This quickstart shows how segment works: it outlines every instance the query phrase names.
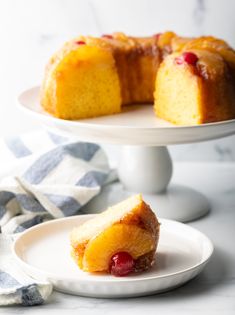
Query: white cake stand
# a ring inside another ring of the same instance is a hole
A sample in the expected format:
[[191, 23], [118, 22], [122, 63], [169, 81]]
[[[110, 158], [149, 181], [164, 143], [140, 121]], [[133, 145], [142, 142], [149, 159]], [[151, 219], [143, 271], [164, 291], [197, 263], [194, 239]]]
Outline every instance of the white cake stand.
[[193, 220], [206, 214], [209, 210], [209, 203], [204, 195], [188, 187], [177, 185], [169, 185], [173, 170], [171, 158], [166, 145], [189, 143], [214, 139], [231, 135], [235, 133], [235, 119], [216, 123], [212, 123], [195, 126], [177, 126], [162, 120], [155, 117], [152, 106], [148, 105], [134, 106], [128, 107], [120, 114], [76, 121], [71, 121], [59, 119], [51, 116], [42, 109], [39, 102], [39, 87], [34, 87], [22, 93], [18, 99], [18, 103], [23, 111], [45, 124], [48, 128], [63, 134], [72, 135], [83, 141], [105, 143], [122, 145], [122, 152], [118, 168], [118, 173], [121, 184], [116, 184], [111, 187], [106, 187], [102, 192], [103, 198], [97, 198], [89, 203], [89, 209], [104, 209], [107, 205], [117, 201], [125, 197], [134, 192], [143, 193], [145, 199], [156, 209], [159, 217], [178, 220], [184, 222]]

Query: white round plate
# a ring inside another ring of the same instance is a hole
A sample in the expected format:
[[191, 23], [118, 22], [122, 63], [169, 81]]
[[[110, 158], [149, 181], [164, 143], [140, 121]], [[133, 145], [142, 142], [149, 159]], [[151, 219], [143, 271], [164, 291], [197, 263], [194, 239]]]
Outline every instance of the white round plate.
[[211, 256], [213, 251], [213, 246], [210, 240], [200, 232], [193, 228], [184, 224], [174, 221], [164, 219], [160, 219], [161, 226], [159, 247], [158, 247], [155, 264], [149, 271], [124, 277], [116, 277], [109, 275], [91, 274], [81, 271], [76, 265], [70, 256], [69, 233], [75, 227], [92, 217], [92, 215], [82, 215], [50, 221], [33, 227], [23, 233], [15, 242], [13, 246], [13, 253], [18, 263], [26, 273], [37, 279], [47, 279], [53, 284], [55, 289], [63, 292], [85, 296], [111, 298], [116, 297], [129, 297], [146, 295], [166, 291], [179, 286], [196, 276], [203, 268]]
[[126, 110], [119, 114], [99, 117], [95, 118], [76, 121], [65, 120], [56, 118], [45, 112], [40, 105], [39, 96], [39, 87], [35, 87], [25, 91], [19, 96], [18, 101], [20, 108], [37, 119], [41, 120], [47, 127], [60, 132], [72, 134], [82, 140], [89, 141], [95, 141], [105, 143], [135, 145], [163, 145], [195, 142], [208, 140], [227, 136], [235, 133], [235, 119], [221, 122], [192, 126], [177, 126], [156, 117], [154, 114], [152, 105], [139, 105], [126, 107]]

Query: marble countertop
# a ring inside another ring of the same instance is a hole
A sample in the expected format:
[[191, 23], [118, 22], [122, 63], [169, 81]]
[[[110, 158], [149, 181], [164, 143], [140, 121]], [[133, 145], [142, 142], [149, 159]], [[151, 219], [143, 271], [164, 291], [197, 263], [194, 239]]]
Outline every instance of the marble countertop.
[[215, 251], [211, 260], [200, 275], [182, 287], [166, 293], [151, 296], [127, 299], [100, 299], [71, 296], [62, 293], [54, 292], [46, 304], [35, 307], [23, 307], [19, 306], [11, 307], [5, 307], [0, 309], [0, 314], [57, 314], [105, 314], [127, 314], [131, 312], [136, 315], [147, 313], [150, 315], [159, 313], [180, 315], [189, 314], [205, 314], [209, 315], [222, 314], [235, 314], [235, 254], [233, 242], [235, 238], [235, 231], [234, 227], [235, 219], [235, 163], [175, 163], [173, 182], [184, 184], [199, 190], [207, 196], [211, 205], [211, 212], [205, 217], [190, 223], [189, 224], [206, 234], [212, 241], [215, 247]]

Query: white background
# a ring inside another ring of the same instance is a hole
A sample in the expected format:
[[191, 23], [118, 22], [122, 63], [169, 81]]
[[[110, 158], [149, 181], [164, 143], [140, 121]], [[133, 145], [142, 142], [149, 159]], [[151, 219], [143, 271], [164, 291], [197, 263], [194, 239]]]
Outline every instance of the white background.
[[[45, 65], [51, 54], [61, 46], [64, 41], [80, 34], [98, 35], [115, 31], [122, 31], [134, 35], [149, 35], [166, 30], [173, 30], [179, 34], [192, 36], [193, 35], [209, 34], [223, 38], [235, 47], [235, 0], [229, 0], [89, 0], [0, 0], [0, 38], [1, 42], [0, 57], [0, 136], [9, 136], [40, 127], [35, 121], [31, 121], [15, 109], [17, 94], [24, 89], [41, 83]], [[234, 143], [235, 137], [229, 137], [225, 139], [203, 143], [176, 146], [170, 148], [174, 160], [215, 160], [220, 161], [235, 160], [235, 147]], [[111, 146], [106, 148], [109, 154], [115, 159], [118, 154], [119, 148]]]

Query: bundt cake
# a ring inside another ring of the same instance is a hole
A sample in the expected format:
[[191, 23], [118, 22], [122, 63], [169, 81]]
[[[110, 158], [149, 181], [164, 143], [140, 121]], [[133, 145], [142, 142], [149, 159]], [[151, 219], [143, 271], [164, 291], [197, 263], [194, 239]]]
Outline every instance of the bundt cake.
[[212, 37], [186, 38], [180, 37], [172, 32], [167, 32], [144, 38], [130, 37], [122, 33], [115, 33], [111, 35], [104, 35], [100, 38], [82, 36], [65, 44], [51, 59], [47, 67], [45, 76], [41, 91], [41, 103], [44, 109], [57, 117], [64, 119], [79, 119], [119, 113], [125, 105], [154, 103], [154, 110], [157, 116], [176, 124], [185, 125], [192, 125], [231, 119], [235, 118], [235, 52], [226, 42]]
[[76, 227], [71, 233], [70, 237], [71, 241], [71, 254], [78, 266], [83, 270], [89, 272], [105, 272], [110, 273], [116, 276], [124, 276], [131, 272], [138, 272], [143, 271], [151, 267], [153, 263], [158, 242], [159, 236], [159, 224], [155, 215], [151, 209], [143, 200], [141, 195], [135, 195], [109, 208], [105, 211], [97, 215], [80, 226]]

